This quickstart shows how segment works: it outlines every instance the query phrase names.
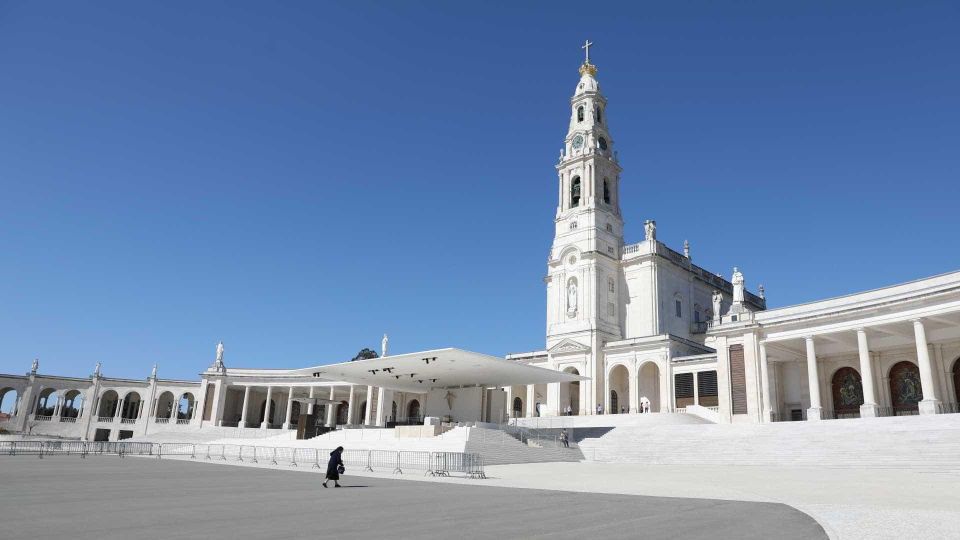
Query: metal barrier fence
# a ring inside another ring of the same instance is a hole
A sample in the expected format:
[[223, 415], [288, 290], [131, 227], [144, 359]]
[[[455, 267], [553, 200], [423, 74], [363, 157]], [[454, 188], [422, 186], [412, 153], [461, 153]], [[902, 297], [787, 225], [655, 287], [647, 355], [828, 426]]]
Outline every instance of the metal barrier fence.
[[106, 454], [122, 456], [128, 455], [152, 455], [159, 450], [159, 445], [153, 443], [135, 442], [96, 442], [74, 441], [0, 441], [0, 455], [35, 455], [41, 458], [50, 455], [79, 455], [83, 458], [90, 454], [101, 455]]
[[[331, 449], [325, 449], [218, 444], [126, 442], [42, 441], [0, 441], [0, 455], [35, 455], [42, 458], [46, 455], [117, 455], [121, 457], [128, 455], [155, 456], [159, 459], [166, 457], [187, 457], [194, 459], [217, 461], [232, 461], [294, 466], [309, 466], [313, 468], [325, 469]], [[356, 450], [344, 450], [342, 457], [345, 468], [371, 472], [389, 470], [396, 474], [402, 474], [405, 470], [424, 471], [424, 475], [445, 476], [457, 473], [474, 478], [486, 478], [481, 454], [454, 452], [402, 451], [380, 450]]]

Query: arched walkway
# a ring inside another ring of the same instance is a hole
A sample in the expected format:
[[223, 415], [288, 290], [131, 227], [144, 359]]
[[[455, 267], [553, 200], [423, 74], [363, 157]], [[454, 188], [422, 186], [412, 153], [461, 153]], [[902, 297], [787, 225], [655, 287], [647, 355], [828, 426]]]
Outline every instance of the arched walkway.
[[139, 416], [142, 399], [139, 393], [135, 391], [131, 391], [126, 394], [122, 402], [121, 415], [122, 420], [135, 421]]
[[187, 392], [182, 395], [178, 401], [177, 414], [177, 420], [188, 420], [192, 419], [196, 403], [193, 393]]
[[851, 367], [842, 367], [835, 372], [831, 380], [832, 394], [835, 418], [846, 418], [859, 417], [859, 408], [864, 402], [861, 377], [858, 371]]
[[97, 410], [97, 417], [114, 417], [119, 400], [117, 392], [113, 390], [108, 390], [101, 395]]
[[172, 392], [168, 391], [164, 391], [158, 399], [157, 406], [155, 412], [155, 416], [158, 421], [163, 419], [170, 421], [174, 416], [176, 411], [175, 409], [174, 396]]
[[646, 362], [641, 367], [638, 373], [638, 403], [645, 397], [650, 401], [650, 412], [660, 412], [661, 408], [660, 387], [660, 370], [656, 363], [652, 362]]
[[[568, 383], [560, 383], [560, 401], [558, 405], [558, 414], [562, 415], [566, 415], [569, 407], [569, 415], [580, 415], [580, 382], [576, 381]], [[575, 375], [580, 375], [579, 371], [573, 367], [567, 367], [562, 372]]]
[[608, 378], [610, 395], [610, 407], [608, 413], [613, 414], [635, 412], [630, 410], [629, 382], [630, 376], [627, 367], [623, 365], [615, 365], [610, 371]]
[[59, 397], [55, 389], [50, 388], [42, 390], [38, 398], [35, 414], [37, 416], [52, 416], [55, 410], [57, 402]]
[[891, 400], [894, 415], [907, 415], [918, 414], [918, 404], [923, 398], [919, 369], [916, 364], [909, 361], [902, 361], [891, 367], [889, 380]]
[[416, 420], [420, 418], [420, 402], [416, 399], [409, 401], [407, 415], [409, 420]]
[[[17, 401], [19, 397], [19, 394], [15, 388], [7, 387], [0, 390], [0, 414], [12, 417], [17, 415]], [[0, 420], [1, 422], [7, 418], [3, 417]]]
[[61, 418], [78, 418], [81, 413], [83, 405], [83, 394], [78, 390], [73, 389], [67, 392], [64, 396], [64, 402], [61, 411]]

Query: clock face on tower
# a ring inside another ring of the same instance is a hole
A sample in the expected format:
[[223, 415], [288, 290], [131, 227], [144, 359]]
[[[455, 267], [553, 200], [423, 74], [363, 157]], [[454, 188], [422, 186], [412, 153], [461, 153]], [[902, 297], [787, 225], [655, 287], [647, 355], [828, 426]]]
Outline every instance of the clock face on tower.
[[584, 142], [584, 138], [581, 134], [577, 134], [574, 138], [572, 142], [572, 146], [574, 150], [578, 150], [583, 147]]

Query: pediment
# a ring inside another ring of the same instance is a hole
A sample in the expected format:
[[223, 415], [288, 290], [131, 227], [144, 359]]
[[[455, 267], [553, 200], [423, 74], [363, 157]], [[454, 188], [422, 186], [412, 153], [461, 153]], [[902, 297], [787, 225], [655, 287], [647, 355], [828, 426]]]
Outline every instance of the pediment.
[[585, 354], [590, 352], [590, 347], [570, 339], [564, 339], [547, 350], [551, 355], [574, 354]]

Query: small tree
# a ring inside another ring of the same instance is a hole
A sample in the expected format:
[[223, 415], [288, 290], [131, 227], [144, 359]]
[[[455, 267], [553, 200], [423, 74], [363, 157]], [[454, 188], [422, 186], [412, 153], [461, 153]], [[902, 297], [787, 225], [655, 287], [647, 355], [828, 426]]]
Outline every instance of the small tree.
[[364, 348], [359, 351], [355, 357], [350, 360], [351, 361], [363, 360], [376, 358], [380, 357], [376, 352], [368, 348]]

